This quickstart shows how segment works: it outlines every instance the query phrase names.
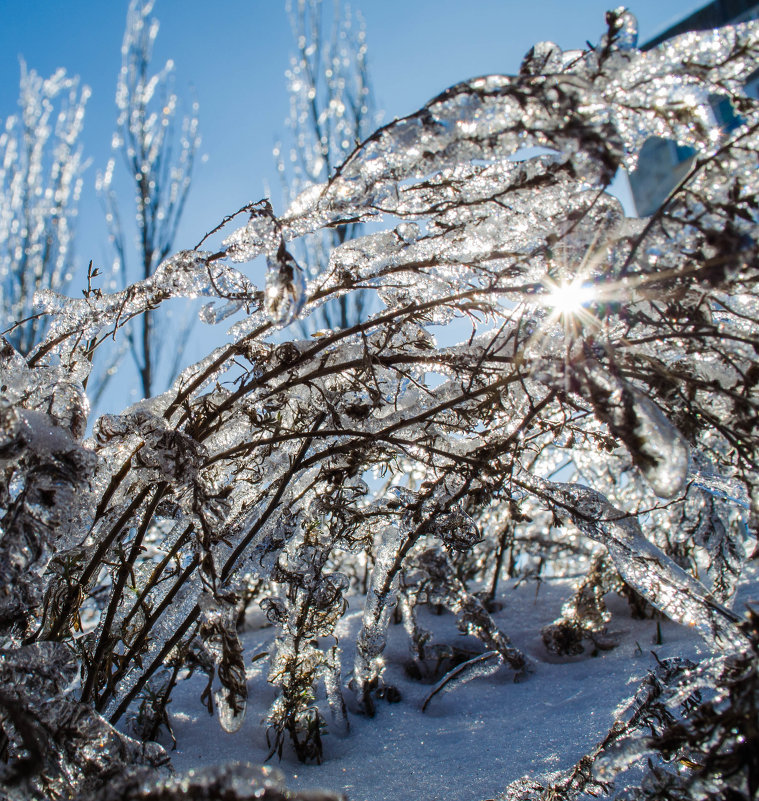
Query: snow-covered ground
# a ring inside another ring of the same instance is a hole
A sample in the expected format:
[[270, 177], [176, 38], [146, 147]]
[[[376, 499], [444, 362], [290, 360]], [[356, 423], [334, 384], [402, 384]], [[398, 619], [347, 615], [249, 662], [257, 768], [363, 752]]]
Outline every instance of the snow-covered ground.
[[[493, 798], [513, 780], [525, 774], [541, 774], [568, 768], [606, 734], [617, 708], [626, 701], [658, 658], [682, 655], [698, 660], [709, 652], [693, 631], [661, 620], [662, 644], [657, 644], [657, 620], [632, 620], [625, 601], [613, 595], [605, 599], [614, 615], [608, 631], [619, 635], [620, 645], [613, 650], [560, 659], [547, 652], [540, 638], [540, 628], [555, 619], [572, 588], [570, 580], [548, 580], [506, 584], [501, 598], [505, 607], [494, 616], [501, 628], [531, 659], [531, 673], [517, 684], [508, 668], [436, 696], [423, 714], [420, 707], [432, 686], [408, 679], [403, 667], [410, 658], [403, 626], [392, 626], [387, 648], [385, 682], [398, 688], [403, 698], [395, 704], [380, 700], [374, 720], [356, 715], [347, 689], [351, 730], [345, 738], [330, 734], [324, 738], [325, 758], [322, 765], [301, 765], [289, 751], [271, 762], [284, 773], [288, 788], [323, 788], [345, 793], [352, 801], [480, 801]], [[274, 629], [258, 628], [244, 633], [249, 685], [247, 719], [237, 734], [226, 734], [197, 700], [205, 684], [204, 676], [195, 676], [177, 686], [169, 712], [178, 743], [171, 760], [178, 771], [232, 761], [262, 763], [268, 752], [262, 720], [274, 695], [266, 680], [267, 660], [250, 661], [267, 648]], [[458, 634], [452, 614], [437, 616], [423, 612], [419, 622], [435, 633], [435, 641], [481, 649], [476, 640]], [[360, 598], [356, 598], [336, 632], [342, 646], [344, 673], [349, 671], [353, 656], [351, 646], [360, 623]], [[741, 612], [747, 600], [759, 600], [757, 569], [750, 569], [739, 591], [734, 608]]]

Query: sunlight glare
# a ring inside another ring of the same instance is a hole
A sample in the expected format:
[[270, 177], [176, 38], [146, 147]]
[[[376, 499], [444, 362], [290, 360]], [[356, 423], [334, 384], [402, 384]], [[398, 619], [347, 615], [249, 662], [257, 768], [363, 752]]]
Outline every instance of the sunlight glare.
[[573, 283], [556, 286], [550, 293], [546, 299], [546, 305], [552, 308], [558, 313], [564, 315], [576, 314], [595, 297], [594, 287], [574, 282]]

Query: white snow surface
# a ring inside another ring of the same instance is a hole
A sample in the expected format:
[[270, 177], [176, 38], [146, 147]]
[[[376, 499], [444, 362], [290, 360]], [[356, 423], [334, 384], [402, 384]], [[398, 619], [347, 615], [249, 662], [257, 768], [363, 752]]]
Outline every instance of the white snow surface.
[[[324, 762], [320, 765], [301, 765], [286, 748], [281, 761], [269, 761], [283, 773], [289, 789], [322, 788], [343, 793], [352, 801], [482, 801], [496, 797], [512, 781], [526, 774], [537, 776], [569, 768], [608, 732], [616, 710], [621, 709], [658, 658], [685, 656], [697, 662], [710, 652], [693, 630], [660, 619], [662, 643], [657, 645], [657, 619], [634, 620], [624, 600], [612, 594], [605, 598], [613, 616], [607, 632], [620, 638], [618, 647], [592, 655], [592, 644], [578, 657], [556, 657], [544, 649], [539, 629], [557, 617], [574, 584], [569, 578], [505, 583], [500, 599], [505, 607], [493, 615], [500, 627], [531, 660], [531, 672], [517, 684], [508, 667], [436, 696], [422, 714], [422, 703], [433, 685], [408, 679], [403, 665], [411, 658], [403, 626], [392, 626], [385, 654], [385, 683], [399, 688], [403, 698], [398, 704], [378, 699], [376, 717], [369, 719], [358, 715], [349, 690], [345, 689], [351, 729], [345, 738], [329, 733], [324, 738]], [[234, 734], [225, 733], [199, 702], [206, 677], [197, 675], [177, 685], [169, 711], [178, 746], [170, 755], [177, 771], [237, 761], [262, 764], [268, 752], [262, 720], [275, 694], [266, 681], [268, 659], [250, 660], [268, 648], [275, 629], [261, 626], [264, 616], [254, 614], [243, 637], [249, 689], [247, 716], [241, 730]], [[453, 615], [420, 610], [420, 624], [434, 632], [434, 641], [483, 651], [476, 639], [458, 633]], [[356, 597], [337, 631], [344, 669], [353, 663], [352, 643], [360, 626], [362, 598]], [[758, 571], [753, 565], [739, 588], [734, 609], [741, 612], [749, 601], [759, 601]], [[323, 693], [319, 701], [330, 721]]]

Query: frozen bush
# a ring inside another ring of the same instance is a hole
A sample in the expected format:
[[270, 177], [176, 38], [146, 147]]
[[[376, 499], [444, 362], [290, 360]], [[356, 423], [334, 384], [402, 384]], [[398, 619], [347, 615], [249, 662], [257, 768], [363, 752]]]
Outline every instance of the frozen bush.
[[[608, 14], [608, 30], [596, 48], [566, 53], [545, 42], [529, 51], [517, 76], [489, 76], [454, 85], [413, 114], [382, 127], [357, 147], [326, 182], [307, 189], [279, 216], [266, 201], [244, 207], [245, 220], [214, 249], [183, 252], [164, 260], [155, 273], [117, 293], [69, 299], [48, 292], [40, 301], [50, 318], [48, 338], [25, 358], [4, 345], [2, 364], [2, 565], [15, 580], [3, 602], [2, 657], [9, 670], [27, 649], [70, 647], [82, 668], [81, 687], [57, 685], [50, 698], [78, 695], [92, 722], [117, 739], [112, 726], [138, 709], [160, 723], [181, 667], [205, 669], [222, 725], [236, 729], [246, 711], [243, 660], [234, 623], [256, 601], [276, 628], [268, 675], [278, 694], [267, 718], [272, 754], [292, 743], [299, 758], [319, 760], [328, 723], [316, 700], [317, 682], [324, 682], [337, 726], [344, 729], [346, 685], [368, 715], [376, 697], [398, 698], [382, 679], [387, 626], [397, 613], [405, 620], [420, 671], [436, 649], [413, 617], [418, 604], [447, 605], [486, 648], [442, 681], [440, 690], [501, 665], [522, 676], [530, 666], [488, 613], [492, 568], [508, 551], [511, 569], [594, 570], [566, 611], [582, 636], [598, 634], [606, 615], [594, 587], [625, 585], [674, 621], [696, 627], [721, 666], [752, 651], [756, 637], [726, 605], [756, 528], [758, 335], [756, 208], [759, 109], [742, 91], [742, 78], [758, 66], [759, 24], [683, 36], [645, 54], [635, 50], [635, 18], [621, 10]], [[247, 311], [223, 345], [183, 372], [167, 392], [94, 422], [91, 438], [83, 439], [91, 345], [120, 334], [125, 324], [174, 297], [208, 297], [203, 320], [224, 319], [230, 306]], [[650, 135], [667, 136], [698, 149], [692, 171], [650, 219], [630, 219], [607, 189], [619, 169], [631, 166]], [[22, 764], [29, 784], [69, 796], [98, 784], [75, 757], [63, 778], [36, 754], [15, 706], [32, 707], [41, 690], [21, 685], [0, 712], [10, 766]], [[374, 292], [378, 310], [355, 325], [288, 342], [286, 324], [358, 289]], [[328, 270], [306, 284], [290, 243], [357, 219], [385, 227], [333, 248]], [[364, 594], [364, 610], [351, 677], [331, 639], [350, 591]], [[712, 93], [728, 97], [745, 122], [728, 136], [715, 127], [707, 101]], [[252, 286], [241, 267], [261, 255], [268, 259], [266, 289]], [[687, 728], [645, 743], [662, 751], [699, 737]], [[171, 783], [124, 790], [124, 797], [171, 797]], [[564, 791], [591, 780], [589, 756]], [[683, 518], [694, 537], [683, 547], [679, 527]], [[215, 786], [213, 776], [193, 790], [198, 798]], [[529, 780], [508, 797], [539, 791]], [[245, 798], [233, 781], [224, 791]]]

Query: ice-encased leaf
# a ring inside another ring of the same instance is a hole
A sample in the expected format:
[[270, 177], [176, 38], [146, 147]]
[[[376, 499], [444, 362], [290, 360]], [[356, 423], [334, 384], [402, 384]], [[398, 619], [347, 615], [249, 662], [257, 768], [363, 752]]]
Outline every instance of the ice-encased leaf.
[[[607, 554], [602, 553], [594, 556], [587, 574], [580, 579], [574, 588], [573, 595], [562, 607], [560, 617], [552, 623], [542, 628], [541, 637], [547, 650], [560, 655], [575, 655], [584, 652], [583, 639], [589, 636], [597, 645], [611, 617], [603, 597], [613, 589], [622, 590], [619, 576]], [[608, 647], [615, 644], [613, 640], [606, 640], [604, 645]]]
[[306, 282], [304, 273], [295, 260], [285, 247], [282, 241], [275, 256], [267, 257], [267, 265], [266, 284], [264, 296], [267, 314], [278, 326], [285, 326], [291, 323], [298, 317], [305, 303]]
[[201, 636], [204, 647], [215, 664], [221, 686], [214, 696], [220, 725], [226, 731], [231, 733], [238, 731], [244, 722], [248, 696], [243, 651], [236, 625], [239, 613], [233, 600], [228, 598], [215, 597], [210, 593], [203, 593], [197, 601], [201, 611]]

